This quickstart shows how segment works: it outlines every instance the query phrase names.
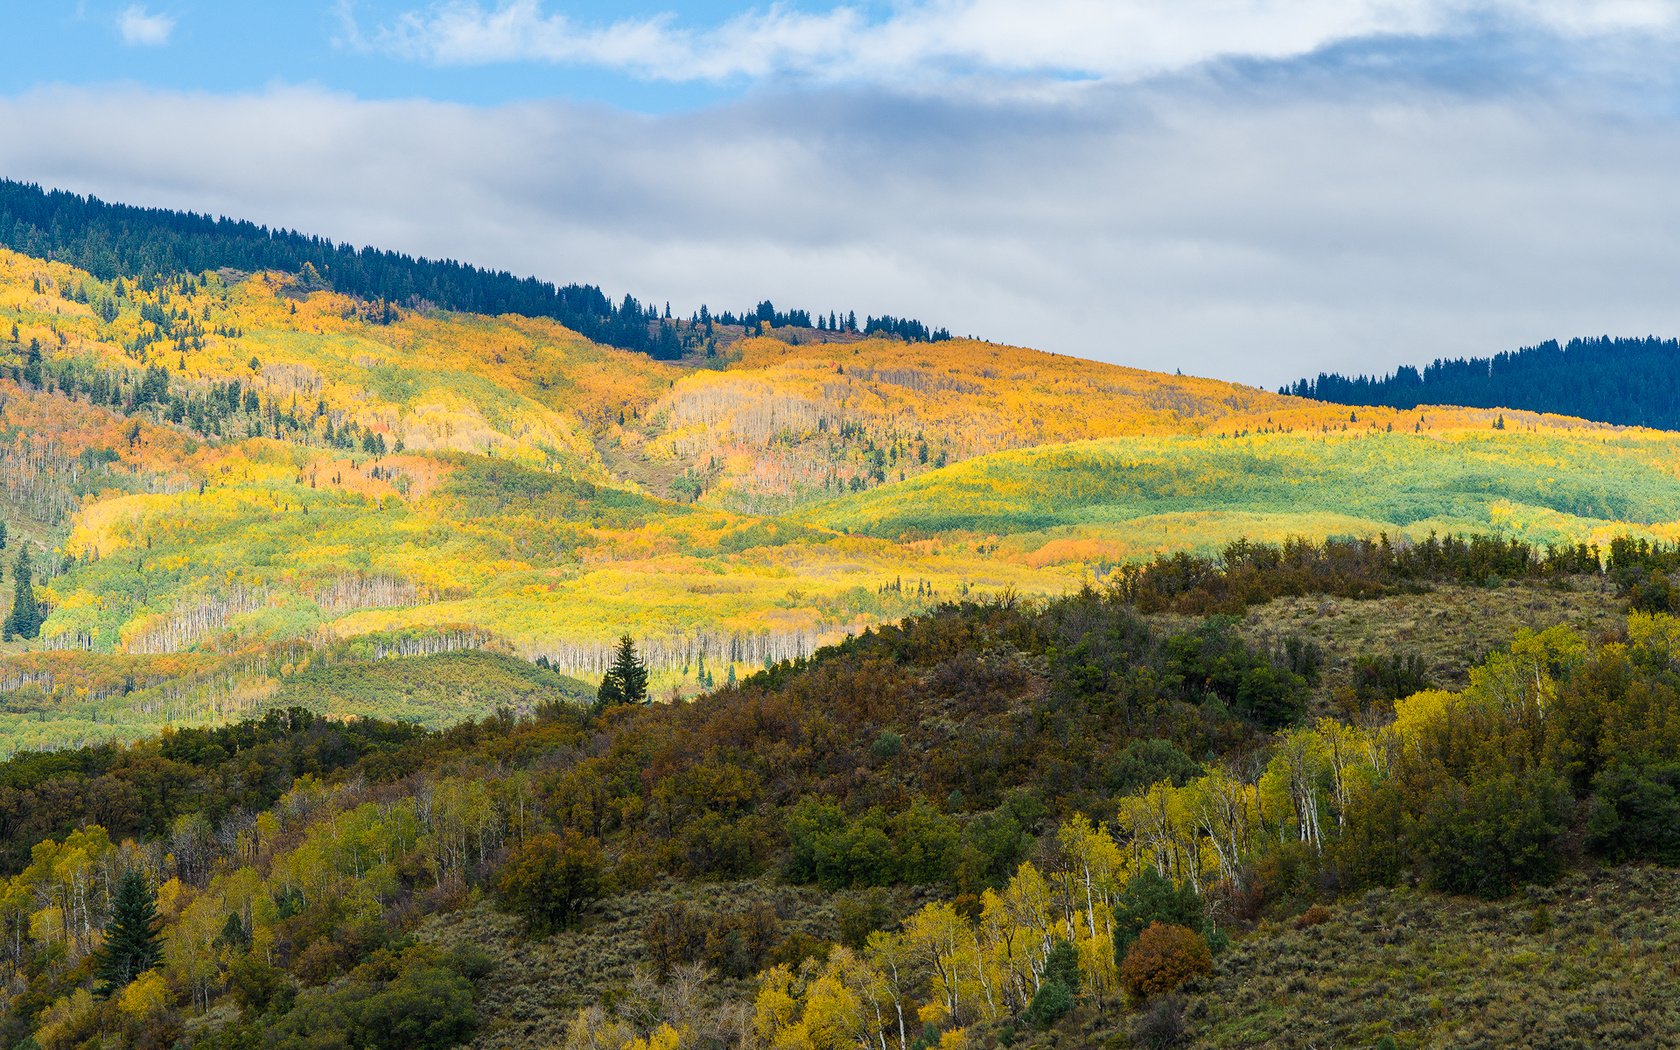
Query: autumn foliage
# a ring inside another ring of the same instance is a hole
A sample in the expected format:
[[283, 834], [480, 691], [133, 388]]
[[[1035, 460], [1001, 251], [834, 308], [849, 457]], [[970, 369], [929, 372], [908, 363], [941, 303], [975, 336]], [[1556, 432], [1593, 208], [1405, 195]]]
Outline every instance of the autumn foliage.
[[534, 837], [513, 852], [497, 879], [497, 892], [504, 907], [522, 916], [534, 932], [545, 933], [565, 928], [573, 922], [588, 903], [602, 895], [604, 888], [604, 859], [599, 841], [569, 830], [562, 834], [545, 833]]
[[1123, 987], [1136, 999], [1147, 999], [1174, 991], [1193, 978], [1210, 974], [1212, 970], [1211, 954], [1206, 940], [1197, 932], [1182, 926], [1154, 923], [1144, 929], [1127, 953], [1120, 967], [1120, 979]]

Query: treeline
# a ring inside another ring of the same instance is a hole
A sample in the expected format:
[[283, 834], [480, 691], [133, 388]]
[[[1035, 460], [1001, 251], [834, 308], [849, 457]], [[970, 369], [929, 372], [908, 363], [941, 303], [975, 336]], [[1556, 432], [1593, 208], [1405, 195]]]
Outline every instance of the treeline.
[[1517, 580], [1555, 580], [1570, 576], [1611, 574], [1625, 595], [1641, 585], [1650, 596], [1636, 599], [1636, 608], [1662, 610], [1657, 594], [1667, 594], [1667, 574], [1680, 568], [1680, 546], [1621, 538], [1613, 541], [1608, 552], [1589, 544], [1538, 546], [1518, 539], [1484, 535], [1440, 537], [1432, 533], [1422, 541], [1392, 540], [1385, 534], [1375, 539], [1329, 539], [1321, 543], [1300, 537], [1275, 544], [1236, 540], [1217, 556], [1178, 553], [1115, 569], [1109, 576], [1115, 593], [1143, 613], [1172, 612], [1194, 615], [1234, 614], [1279, 597], [1318, 594], [1348, 598], [1370, 598], [1447, 583], [1485, 585]]
[[713, 323], [729, 326], [743, 326], [753, 330], [767, 323], [773, 328], [788, 327], [810, 328], [822, 332], [847, 333], [865, 335], [889, 335], [911, 342], [937, 342], [953, 338], [946, 328], [931, 328], [917, 319], [867, 315], [860, 324], [856, 311], [818, 313], [814, 316], [806, 310], [779, 311], [769, 300], [761, 302], [754, 308], [737, 315], [731, 312], [713, 315], [705, 305], [690, 319], [694, 323], [708, 328]]
[[[594, 285], [562, 285], [464, 264], [333, 242], [328, 239], [243, 221], [164, 209], [123, 205], [12, 180], [0, 180], [0, 245], [30, 256], [65, 262], [108, 282], [122, 276], [166, 276], [227, 268], [248, 272], [271, 270], [303, 276], [347, 295], [381, 304], [377, 319], [390, 320], [390, 303], [492, 315], [505, 314], [552, 318], [594, 341], [673, 360], [681, 356], [685, 343], [667, 305], [663, 311], [628, 294], [616, 303]], [[931, 339], [939, 335], [917, 321], [884, 317], [868, 319], [865, 331], [891, 332], [907, 339]], [[748, 316], [755, 320], [768, 307], [771, 321], [793, 322], [766, 303]], [[809, 312], [796, 311], [811, 326]]]
[[1280, 388], [1281, 393], [1350, 405], [1378, 405], [1407, 409], [1427, 404], [1520, 409], [1581, 417], [1604, 422], [1667, 429], [1680, 428], [1680, 341], [1654, 338], [1606, 338], [1576, 338], [1563, 345], [1554, 340], [1488, 358], [1438, 359], [1421, 370], [1405, 365], [1384, 376], [1324, 374]]
[[1680, 543], [1670, 544], [1656, 543], [1624, 537], [1612, 541], [1609, 566], [1621, 593], [1628, 598], [1632, 608], [1639, 611], [1680, 614]]

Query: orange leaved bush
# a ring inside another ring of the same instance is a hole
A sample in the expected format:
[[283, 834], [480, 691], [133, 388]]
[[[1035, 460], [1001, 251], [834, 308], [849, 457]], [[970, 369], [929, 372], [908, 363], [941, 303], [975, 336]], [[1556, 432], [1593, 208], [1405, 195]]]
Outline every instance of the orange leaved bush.
[[1123, 985], [1134, 998], [1146, 999], [1173, 991], [1193, 977], [1210, 974], [1213, 965], [1207, 941], [1199, 934], [1185, 926], [1153, 923], [1143, 930], [1123, 959], [1120, 977]]

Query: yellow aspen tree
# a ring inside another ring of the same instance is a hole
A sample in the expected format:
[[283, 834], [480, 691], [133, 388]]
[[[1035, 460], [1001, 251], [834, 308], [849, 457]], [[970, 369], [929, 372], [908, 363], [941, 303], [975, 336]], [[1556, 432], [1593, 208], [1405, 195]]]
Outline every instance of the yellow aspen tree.
[[1204, 776], [1186, 786], [1185, 795], [1192, 821], [1213, 852], [1220, 879], [1240, 888], [1243, 861], [1252, 848], [1252, 829], [1260, 817], [1257, 790], [1223, 765], [1213, 765]]
[[989, 889], [982, 893], [978, 934], [984, 947], [983, 952], [1003, 1006], [1012, 1013], [1024, 1008], [1029, 1001], [1035, 983], [1032, 958], [1038, 942], [1034, 932], [1016, 923], [1003, 897]]
[[1375, 734], [1325, 717], [1315, 727], [1318, 735], [1323, 742], [1331, 774], [1332, 800], [1335, 811], [1338, 830], [1345, 829], [1347, 808], [1356, 789], [1376, 779], [1378, 770], [1371, 764], [1370, 738]]
[[1118, 815], [1118, 828], [1132, 840], [1135, 864], [1151, 863], [1160, 875], [1175, 882], [1188, 882], [1200, 893], [1200, 861], [1196, 830], [1183, 792], [1168, 781], [1160, 781], [1143, 793], [1123, 800]]
[[1078, 814], [1058, 830], [1058, 841], [1074, 865], [1083, 897], [1086, 932], [1089, 937], [1096, 938], [1108, 935], [1112, 924], [1112, 902], [1122, 883], [1125, 864], [1124, 854], [1106, 830], [1096, 826], [1082, 814]]
[[885, 931], [877, 931], [869, 935], [864, 952], [882, 976], [881, 989], [892, 1010], [892, 1021], [897, 1033], [898, 1050], [907, 1050], [908, 1044], [906, 1012], [915, 1012], [909, 998], [913, 963], [903, 936]]
[[843, 1050], [850, 1047], [872, 1047], [880, 1040], [884, 1017], [880, 1009], [883, 992], [878, 986], [878, 975], [868, 963], [849, 948], [841, 946], [834, 949], [815, 978], [809, 983], [804, 996], [803, 1022], [811, 1044], [817, 1050]]
[[679, 1050], [683, 1041], [681, 1032], [665, 1022], [643, 1039], [634, 1037], [622, 1044], [622, 1050]]
[[1262, 800], [1271, 799], [1271, 816], [1284, 824], [1293, 816], [1297, 839], [1309, 845], [1316, 851], [1322, 849], [1323, 837], [1320, 800], [1321, 782], [1329, 773], [1325, 742], [1310, 728], [1297, 728], [1280, 734], [1261, 782]]
[[1022, 864], [1006, 886], [1002, 898], [1003, 912], [1015, 927], [1027, 932], [1031, 940], [1024, 954], [1034, 993], [1043, 980], [1043, 965], [1055, 938], [1055, 921], [1053, 907], [1053, 893], [1049, 883], [1035, 865], [1029, 861]]
[[618, 1050], [635, 1035], [623, 1022], [610, 1018], [601, 1006], [595, 1005], [579, 1009], [568, 1023], [561, 1050]]
[[932, 976], [933, 987], [945, 1016], [956, 1024], [962, 1015], [963, 955], [970, 950], [969, 930], [950, 902], [928, 905], [913, 915], [904, 925], [904, 937], [913, 954]]
[[760, 986], [754, 1001], [753, 1028], [763, 1046], [793, 1050], [810, 1045], [800, 1017], [801, 1009], [794, 985], [795, 979], [791, 968], [785, 964], [779, 964], [760, 976]]

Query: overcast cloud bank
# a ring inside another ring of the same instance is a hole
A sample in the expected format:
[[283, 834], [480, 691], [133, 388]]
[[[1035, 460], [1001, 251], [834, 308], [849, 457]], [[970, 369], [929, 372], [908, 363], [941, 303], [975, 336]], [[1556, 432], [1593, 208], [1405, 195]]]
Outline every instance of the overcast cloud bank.
[[[1278, 25], [1253, 55], [1207, 63], [1208, 41], [1178, 45], [1168, 4], [1137, 6], [1156, 20], [1155, 59], [1047, 94], [906, 90], [896, 84], [771, 81], [732, 103], [657, 117], [555, 101], [480, 108], [429, 101], [372, 102], [312, 87], [282, 86], [244, 97], [186, 94], [135, 87], [44, 88], [0, 102], [0, 166], [8, 174], [128, 202], [220, 212], [353, 241], [633, 292], [688, 313], [702, 302], [736, 310], [766, 296], [785, 306], [913, 315], [964, 333], [1118, 362], [1275, 384], [1323, 369], [1371, 369], [1579, 334], [1680, 334], [1680, 301], [1671, 293], [1680, 197], [1671, 187], [1680, 152], [1673, 84], [1663, 80], [1673, 4], [1606, 4], [1591, 25], [1570, 21], [1575, 5], [1530, 3], [1531, 25], [1438, 39], [1386, 36], [1313, 44], [1395, 18], [1444, 19], [1458, 5], [1302, 4], [1335, 28]], [[417, 13], [413, 36], [387, 38], [431, 61], [496, 59], [502, 45], [436, 35], [437, 20], [497, 12], [458, 5]], [[948, 2], [908, 10], [980, 20], [997, 4]], [[959, 64], [1001, 74], [978, 30]], [[1061, 71], [1099, 73], [1096, 48]], [[512, 4], [503, 15], [553, 19], [534, 5]], [[1042, 53], [1078, 57], [1077, 49], [1046, 43]]]

